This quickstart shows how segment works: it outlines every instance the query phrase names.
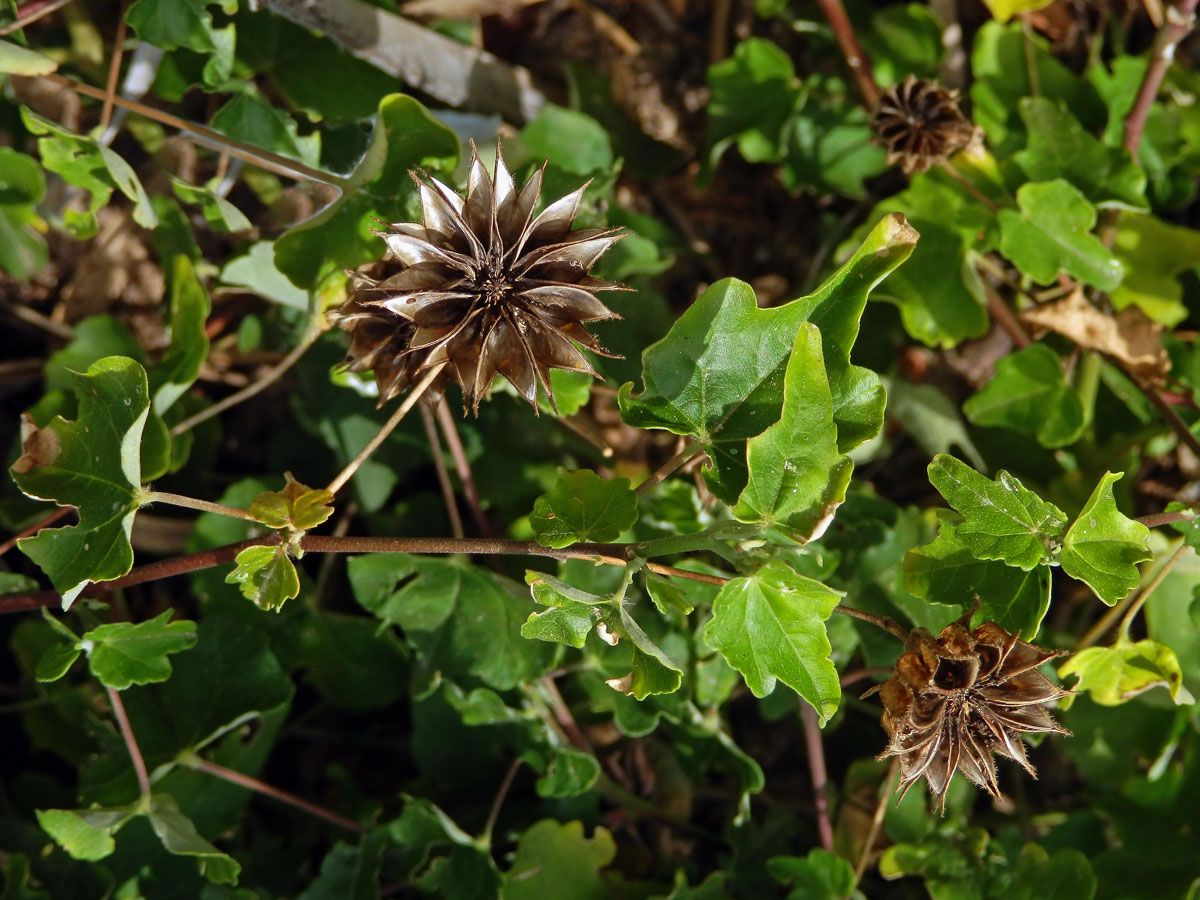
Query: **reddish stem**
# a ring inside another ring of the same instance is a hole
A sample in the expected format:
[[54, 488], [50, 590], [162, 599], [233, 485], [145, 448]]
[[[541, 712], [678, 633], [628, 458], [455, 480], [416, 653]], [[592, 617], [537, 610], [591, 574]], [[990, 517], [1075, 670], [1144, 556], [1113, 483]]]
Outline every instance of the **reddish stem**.
[[0, 556], [4, 555], [16, 546], [20, 540], [38, 533], [41, 529], [51, 525], [68, 514], [75, 511], [75, 507], [63, 506], [52, 512], [42, 519], [29, 526], [0, 545]]
[[1195, 24], [1194, 17], [1198, 0], [1181, 0], [1167, 9], [1165, 22], [1156, 37], [1150, 62], [1132, 107], [1125, 120], [1124, 146], [1131, 153], [1136, 163], [1143, 130], [1151, 108], [1156, 98], [1168, 67], [1173, 59], [1178, 43], [1191, 32]]
[[148, 774], [144, 760], [131, 727], [129, 720], [118, 691], [106, 686], [106, 689], [115, 718], [133, 765], [142, 797], [149, 797], [151, 790]]
[[351, 831], [360, 832], [364, 829], [359, 823], [245, 774], [198, 757], [194, 757], [185, 764], [190, 768], [205, 772], [226, 781], [300, 809], [312, 815]]
[[828, 852], [833, 852], [833, 831], [829, 812], [828, 791], [828, 778], [818, 717], [814, 708], [806, 702], [801, 702], [801, 713], [809, 768], [814, 795], [818, 829], [822, 847]]
[[878, 103], [881, 93], [871, 73], [869, 60], [858, 41], [841, 0], [816, 0], [829, 23], [868, 108], [874, 108]]

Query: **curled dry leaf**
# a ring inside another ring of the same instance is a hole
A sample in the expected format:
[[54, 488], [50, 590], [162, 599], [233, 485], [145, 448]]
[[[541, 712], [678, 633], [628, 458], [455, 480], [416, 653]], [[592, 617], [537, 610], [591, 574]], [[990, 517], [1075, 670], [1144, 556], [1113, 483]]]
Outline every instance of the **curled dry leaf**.
[[1162, 327], [1150, 319], [1137, 307], [1128, 307], [1114, 316], [1100, 311], [1086, 299], [1082, 291], [1077, 289], [1063, 299], [1036, 307], [1022, 314], [1023, 321], [1037, 329], [1053, 331], [1069, 338], [1082, 348], [1103, 353], [1119, 361], [1134, 375], [1150, 383], [1162, 383], [1169, 368], [1169, 359], [1161, 340]]

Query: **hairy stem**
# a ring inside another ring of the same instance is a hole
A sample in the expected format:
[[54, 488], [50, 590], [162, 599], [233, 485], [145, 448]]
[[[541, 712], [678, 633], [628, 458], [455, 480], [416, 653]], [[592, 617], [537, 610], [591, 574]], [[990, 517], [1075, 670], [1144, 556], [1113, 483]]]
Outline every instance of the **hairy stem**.
[[159, 502], [254, 522], [258, 520], [247, 511], [222, 504], [168, 492], [153, 491], [147, 493], [144, 503], [154, 503]]
[[353, 832], [362, 832], [362, 826], [357, 822], [245, 774], [209, 761], [197, 756], [192, 756], [182, 761], [184, 765], [194, 770], [204, 772], [231, 783], [277, 800]]
[[354, 474], [363, 463], [371, 456], [398, 425], [439, 375], [445, 364], [443, 363], [430, 369], [419, 383], [411, 389], [401, 404], [379, 431], [363, 449], [328, 485], [327, 490], [332, 494], [336, 494]]
[[105, 686], [115, 718], [129, 755], [136, 775], [140, 793], [142, 798], [149, 798], [151, 791], [150, 781], [145, 763], [131, 726], [119, 692], [110, 687]]

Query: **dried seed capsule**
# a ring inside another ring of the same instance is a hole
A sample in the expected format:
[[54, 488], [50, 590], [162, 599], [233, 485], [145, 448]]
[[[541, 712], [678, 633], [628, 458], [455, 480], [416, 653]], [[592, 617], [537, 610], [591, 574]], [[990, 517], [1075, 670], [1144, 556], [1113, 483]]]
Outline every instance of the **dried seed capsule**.
[[927, 170], [980, 138], [981, 132], [963, 115], [958, 104], [958, 92], [944, 89], [935, 82], [910, 75], [903, 82], [885, 91], [876, 108], [871, 123], [878, 140], [888, 151], [888, 162], [899, 166], [908, 175]]
[[424, 223], [392, 223], [376, 233], [387, 243], [388, 256], [355, 274], [355, 289], [340, 311], [341, 324], [354, 334], [347, 363], [353, 371], [374, 369], [382, 400], [395, 396], [432, 366], [446, 364], [445, 374], [461, 386], [466, 404], [476, 410], [498, 373], [532, 404], [540, 387], [554, 404], [549, 375], [551, 368], [593, 371], [579, 346], [607, 355], [582, 323], [618, 317], [596, 297], [597, 292], [625, 288], [587, 275], [591, 267], [625, 233], [616, 228], [571, 230], [586, 185], [551, 204], [535, 216], [545, 165], [518, 190], [498, 148], [494, 175], [488, 173], [473, 147], [465, 198], [425, 173], [412, 173], [420, 193]]

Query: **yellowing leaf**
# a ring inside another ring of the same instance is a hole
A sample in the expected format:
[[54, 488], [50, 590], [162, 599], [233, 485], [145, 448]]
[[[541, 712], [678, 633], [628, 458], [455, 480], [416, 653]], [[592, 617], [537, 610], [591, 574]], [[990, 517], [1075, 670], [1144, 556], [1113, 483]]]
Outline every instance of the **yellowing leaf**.
[[1182, 674], [1177, 657], [1169, 647], [1148, 638], [1134, 643], [1122, 641], [1111, 647], [1095, 647], [1086, 649], [1069, 658], [1058, 670], [1060, 676], [1077, 675], [1079, 679], [1077, 688], [1088, 692], [1096, 703], [1107, 706], [1118, 705], [1154, 687], [1166, 687], [1175, 704], [1189, 704], [1195, 701], [1182, 683]]

